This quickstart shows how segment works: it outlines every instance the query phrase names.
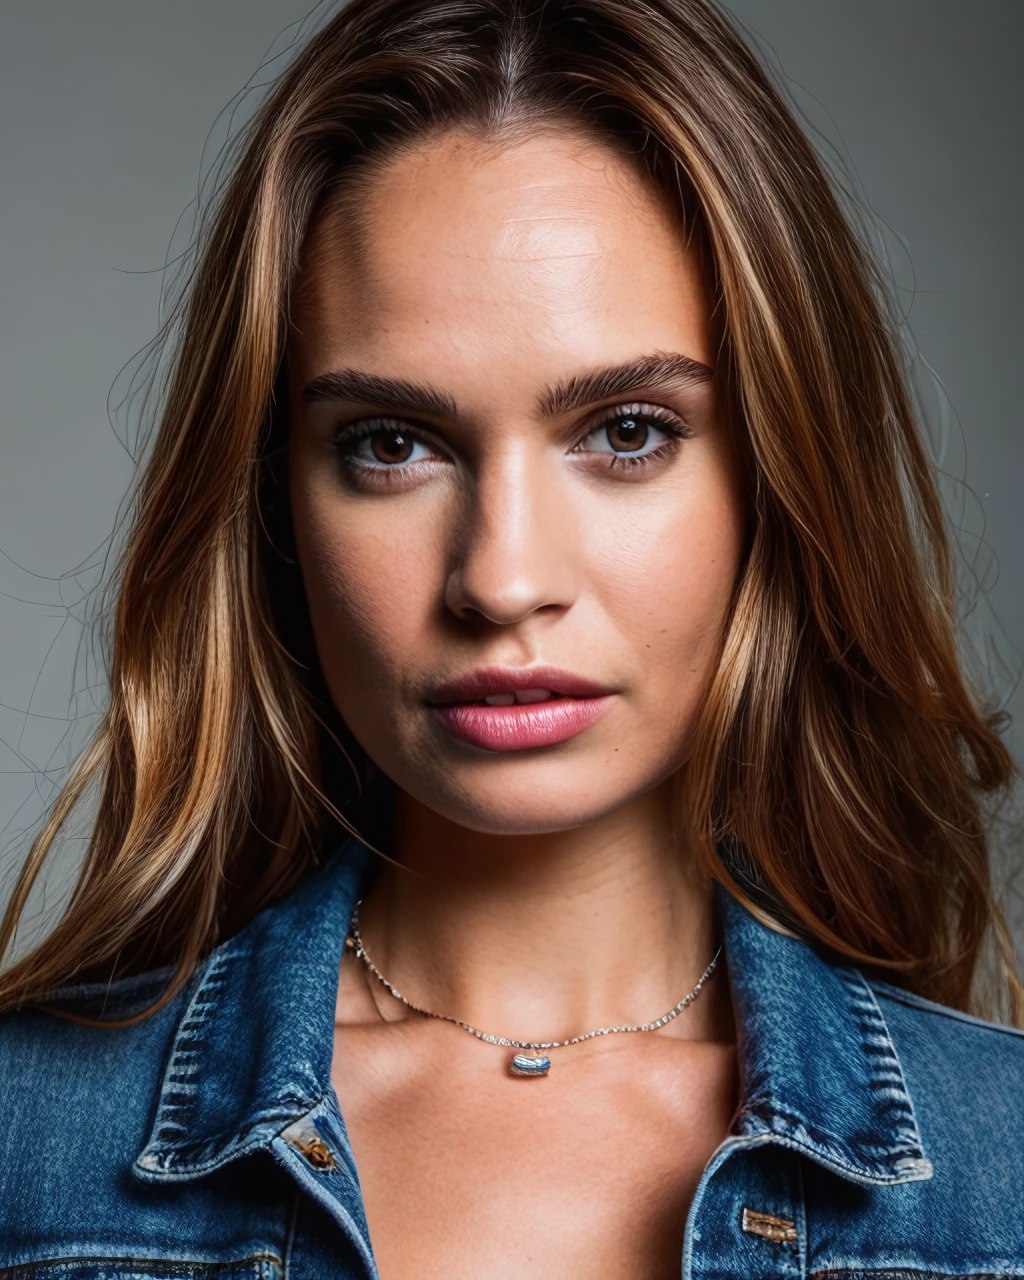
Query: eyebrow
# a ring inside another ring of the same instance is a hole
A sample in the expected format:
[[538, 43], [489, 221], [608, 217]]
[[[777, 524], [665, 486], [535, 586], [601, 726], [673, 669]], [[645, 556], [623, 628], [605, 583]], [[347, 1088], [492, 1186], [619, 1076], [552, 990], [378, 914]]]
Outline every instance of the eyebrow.
[[561, 380], [539, 397], [538, 406], [543, 416], [555, 416], [641, 388], [656, 391], [681, 383], [694, 384], [714, 380], [713, 368], [690, 357], [677, 353], [657, 352], [619, 365], [593, 369]]
[[[680, 353], [657, 352], [618, 365], [595, 368], [560, 380], [538, 397], [537, 406], [541, 416], [552, 417], [641, 388], [655, 392], [680, 383], [696, 384], [714, 380], [714, 369]], [[457, 404], [450, 395], [433, 387], [351, 369], [344, 369], [319, 375], [306, 384], [301, 394], [304, 403], [344, 400], [372, 404], [385, 408], [455, 420], [458, 416]]]
[[453, 419], [458, 416], [455, 402], [449, 395], [431, 387], [350, 369], [322, 374], [308, 382], [301, 393], [302, 402], [309, 404], [326, 401], [343, 400], [372, 404], [395, 410], [411, 411], [426, 415]]

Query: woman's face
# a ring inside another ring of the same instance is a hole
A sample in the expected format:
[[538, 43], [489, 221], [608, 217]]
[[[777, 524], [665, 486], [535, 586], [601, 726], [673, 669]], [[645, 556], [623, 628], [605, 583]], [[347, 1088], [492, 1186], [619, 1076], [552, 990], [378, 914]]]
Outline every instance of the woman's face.
[[389, 162], [359, 199], [358, 225], [338, 208], [321, 219], [307, 247], [288, 358], [291, 389], [290, 486], [299, 554], [318, 652], [332, 697], [351, 731], [382, 771], [418, 801], [466, 827], [500, 834], [563, 830], [599, 818], [661, 782], [684, 762], [695, 717], [716, 663], [743, 548], [745, 518], [737, 462], [712, 373], [715, 351], [707, 294], [696, 257], [660, 196], [628, 161], [587, 138], [551, 130], [507, 146], [456, 133], [431, 140]]

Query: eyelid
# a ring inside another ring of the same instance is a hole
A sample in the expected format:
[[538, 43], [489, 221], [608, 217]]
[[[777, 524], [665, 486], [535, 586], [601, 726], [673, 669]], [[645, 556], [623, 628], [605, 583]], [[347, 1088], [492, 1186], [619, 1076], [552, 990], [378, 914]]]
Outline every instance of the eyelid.
[[626, 417], [632, 413], [639, 417], [653, 417], [659, 421], [674, 422], [686, 426], [685, 421], [681, 414], [664, 404], [660, 404], [642, 399], [630, 399], [630, 401], [618, 401], [613, 404], [607, 404], [595, 412], [593, 421], [595, 426], [603, 426], [605, 421], [619, 417]]
[[591, 434], [610, 423], [631, 415], [650, 419], [658, 424], [668, 434], [683, 438], [693, 436], [693, 430], [681, 415], [665, 406], [639, 400], [631, 400], [605, 406], [588, 419], [582, 430], [577, 436], [573, 448], [577, 449]]
[[332, 443], [337, 447], [354, 444], [382, 430], [395, 430], [447, 457], [447, 452], [444, 447], [431, 432], [414, 422], [389, 414], [376, 414], [355, 419], [338, 425], [332, 433]]
[[[582, 451], [581, 447], [588, 437], [605, 426], [631, 414], [652, 420], [671, 437], [686, 438], [693, 435], [693, 430], [680, 414], [666, 406], [640, 400], [628, 400], [607, 405], [595, 411], [576, 434], [569, 452]], [[430, 430], [417, 422], [392, 414], [371, 414], [339, 424], [332, 433], [332, 444], [339, 448], [355, 444], [381, 430], [397, 430], [436, 452], [440, 456], [450, 459], [450, 453]]]

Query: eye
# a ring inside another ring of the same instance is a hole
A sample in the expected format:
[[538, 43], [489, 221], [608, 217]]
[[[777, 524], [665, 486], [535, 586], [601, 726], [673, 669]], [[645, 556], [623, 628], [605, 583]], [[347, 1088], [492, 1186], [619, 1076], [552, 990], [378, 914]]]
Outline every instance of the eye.
[[356, 490], [378, 492], [407, 489], [447, 471], [452, 461], [445, 451], [431, 439], [431, 434], [401, 419], [383, 416], [363, 419], [341, 426], [335, 435], [333, 443], [342, 480]]
[[439, 455], [407, 428], [399, 424], [371, 423], [360, 424], [360, 429], [342, 436], [338, 441], [338, 447], [344, 456], [359, 464], [390, 469], [406, 467], [418, 462], [435, 458]]
[[662, 407], [636, 403], [616, 407], [588, 433], [576, 448], [576, 452], [607, 454], [624, 460], [642, 458], [672, 449], [679, 439], [690, 433], [682, 421]]

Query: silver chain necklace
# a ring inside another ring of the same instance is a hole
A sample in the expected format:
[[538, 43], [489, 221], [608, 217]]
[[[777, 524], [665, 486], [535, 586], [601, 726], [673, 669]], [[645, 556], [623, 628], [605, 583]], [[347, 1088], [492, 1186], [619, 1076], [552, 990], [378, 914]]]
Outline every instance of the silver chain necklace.
[[513, 1076], [530, 1077], [548, 1075], [551, 1063], [546, 1051], [578, 1044], [596, 1037], [626, 1033], [656, 1031], [673, 1020], [694, 1001], [717, 966], [722, 950], [720, 946], [706, 969], [692, 989], [666, 1013], [656, 1020], [644, 1024], [603, 1027], [567, 1039], [543, 1042], [527, 1042], [486, 1033], [459, 1019], [420, 1007], [404, 997], [378, 969], [366, 951], [358, 927], [358, 913], [362, 902], [362, 898], [354, 906], [349, 936], [346, 943], [368, 970], [392, 996], [412, 1011], [423, 1016], [447, 1022], [488, 1043], [516, 1050], [509, 1060], [508, 1069]]

